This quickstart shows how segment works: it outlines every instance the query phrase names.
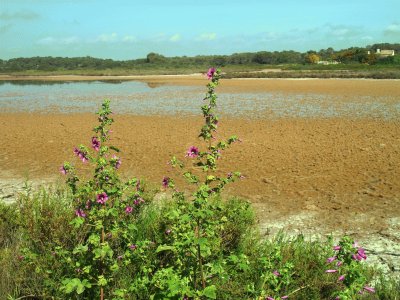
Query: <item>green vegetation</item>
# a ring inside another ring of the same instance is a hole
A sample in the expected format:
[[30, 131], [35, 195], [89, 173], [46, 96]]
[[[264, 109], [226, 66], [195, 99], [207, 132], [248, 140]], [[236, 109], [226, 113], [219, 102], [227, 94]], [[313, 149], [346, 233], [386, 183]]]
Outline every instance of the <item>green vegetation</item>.
[[[155, 53], [149, 53], [146, 58], [133, 60], [117, 61], [110, 59], [101, 59], [89, 57], [77, 57], [73, 58], [55, 57], [14, 58], [7, 60], [0, 60], [0, 74], [27, 75], [127, 75], [191, 74], [200, 72], [210, 65], [223, 66], [228, 78], [237, 77], [335, 77], [399, 78], [400, 54], [400, 44], [375, 44], [364, 48], [354, 47], [337, 51], [331, 48], [303, 53], [292, 51], [276, 51], [272, 52], [264, 51], [252, 53], [237, 53], [230, 55], [221, 55], [186, 57], [168, 57]], [[395, 50], [396, 56], [382, 56], [376, 53], [377, 49], [386, 49]], [[285, 70], [285, 72], [263, 72], [252, 76], [252, 72], [271, 68]], [[313, 75], [308, 75], [297, 70], [310, 70], [314, 71]], [[345, 75], [335, 71], [338, 70], [345, 70], [352, 71]], [[326, 75], [321, 70], [329, 71], [331, 75]], [[328, 64], [317, 64], [322, 61]], [[329, 65], [334, 62], [338, 65]]]
[[[226, 220], [219, 232], [221, 240], [221, 248], [215, 255], [216, 260], [226, 250], [230, 253], [229, 264], [225, 279], [217, 276], [212, 280], [218, 291], [217, 299], [231, 299], [236, 300], [253, 299], [251, 290], [261, 284], [264, 274], [272, 274], [276, 270], [283, 272], [288, 269], [293, 278], [288, 282], [284, 282], [284, 290], [295, 291], [288, 299], [332, 299], [330, 295], [336, 290], [342, 289], [341, 283], [337, 281], [337, 276], [325, 273], [328, 266], [326, 260], [332, 251], [332, 241], [313, 242], [305, 240], [301, 235], [293, 239], [280, 235], [268, 240], [259, 235], [251, 206], [246, 201], [232, 198], [225, 201], [215, 198], [212, 202], [220, 208], [215, 218], [225, 216]], [[50, 190], [42, 189], [36, 192], [28, 191], [20, 195], [17, 202], [11, 205], [0, 204], [0, 299], [12, 299], [32, 295], [26, 299], [69, 299], [60, 289], [60, 279], [68, 270], [68, 266], [53, 252], [55, 247], [72, 248], [80, 231], [69, 224], [75, 217], [71, 204], [73, 201], [71, 193], [61, 188]], [[155, 246], [151, 249], [153, 253], [145, 267], [157, 261], [161, 265], [169, 260], [168, 254], [156, 253], [157, 246], [169, 237], [165, 233], [168, 223], [164, 216], [170, 215], [179, 207], [171, 200], [156, 201], [152, 198], [156, 189], [148, 188], [145, 198], [150, 200], [138, 216], [136, 226], [141, 229], [136, 232], [138, 239], [155, 241]], [[380, 276], [377, 272], [363, 266], [361, 272], [370, 280], [376, 276], [375, 294], [367, 294], [361, 299], [396, 299], [400, 286], [400, 281]], [[118, 272], [114, 280], [115, 284], [130, 282], [138, 273], [138, 266], [130, 266], [127, 270]], [[122, 299], [149, 299], [149, 295], [155, 291], [156, 286], [136, 294], [132, 293]], [[274, 287], [269, 284], [264, 291], [274, 293]], [[90, 299], [76, 295], [70, 299]]]
[[[79, 145], [73, 151], [78, 160], [78, 167], [66, 161], [59, 169], [65, 175], [68, 189], [62, 188], [32, 192], [28, 184], [15, 203], [7, 205], [0, 201], [0, 299], [174, 299], [178, 300], [233, 299], [273, 300], [282, 299], [397, 299], [400, 280], [384, 278], [375, 270], [365, 265], [366, 255], [364, 249], [347, 236], [335, 244], [332, 240], [310, 242], [299, 236], [290, 240], [281, 233], [271, 239], [263, 238], [257, 229], [253, 210], [248, 202], [234, 197], [223, 199], [221, 193], [225, 185], [242, 178], [239, 172], [222, 172], [217, 168], [218, 160], [229, 147], [240, 140], [235, 136], [217, 142], [215, 135], [219, 122], [216, 112], [217, 98], [215, 91], [221, 75], [219, 70], [210, 67], [207, 74], [210, 81], [207, 85], [208, 90], [201, 106], [204, 123], [200, 130], [198, 143], [203, 145], [189, 147], [184, 162], [173, 156], [170, 163], [186, 179], [187, 187], [178, 190], [172, 177], [163, 177], [163, 193], [172, 188], [172, 195], [165, 193], [163, 198], [155, 196], [161, 191], [136, 178], [123, 181], [118, 174], [121, 161], [118, 148], [110, 144], [110, 127], [113, 122], [109, 101], [105, 100], [97, 114], [99, 123], [93, 130], [90, 147]], [[79, 176], [80, 164], [88, 164], [93, 175], [87, 179]]]

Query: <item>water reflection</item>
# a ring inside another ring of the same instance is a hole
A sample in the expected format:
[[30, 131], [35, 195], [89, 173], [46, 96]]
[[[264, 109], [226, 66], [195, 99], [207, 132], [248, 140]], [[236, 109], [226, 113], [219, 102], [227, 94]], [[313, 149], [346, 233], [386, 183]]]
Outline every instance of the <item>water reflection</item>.
[[[5, 112], [60, 112], [64, 113], [79, 112], [94, 112], [105, 98], [111, 99], [115, 112], [122, 113], [146, 115], [153, 114], [198, 114], [206, 91], [201, 87], [179, 86], [172, 86], [154, 81], [150, 82], [126, 81], [114, 80], [112, 81], [66, 82], [46, 81], [36, 81], [0, 82], [0, 111]], [[390, 119], [400, 119], [400, 106], [399, 101], [388, 96], [377, 97], [343, 96], [337, 96], [325, 94], [298, 94], [266, 93], [219, 93], [219, 108], [222, 114], [253, 118], [266, 118], [299, 117], [305, 118], [346, 116], [351, 117], [368, 117]]]

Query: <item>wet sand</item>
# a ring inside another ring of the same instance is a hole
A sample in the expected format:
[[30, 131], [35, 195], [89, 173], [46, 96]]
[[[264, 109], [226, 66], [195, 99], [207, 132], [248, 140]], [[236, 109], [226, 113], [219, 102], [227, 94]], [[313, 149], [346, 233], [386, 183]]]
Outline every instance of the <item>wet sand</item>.
[[[231, 118], [221, 118], [219, 137], [226, 137], [235, 133], [243, 140], [224, 153], [221, 162], [221, 172], [241, 171], [246, 178], [228, 187], [225, 194], [237, 195], [249, 199], [257, 209], [260, 222], [266, 231], [282, 228], [288, 232], [327, 233], [345, 233], [358, 237], [371, 238], [374, 234], [378, 240], [384, 236], [390, 236], [389, 241], [384, 241], [383, 249], [387, 249], [389, 242], [400, 245], [400, 120], [385, 120], [369, 118], [280, 118], [272, 120], [266, 117], [257, 119]], [[48, 178], [61, 179], [58, 168], [66, 160], [79, 164], [72, 152], [73, 146], [83, 143], [89, 145], [92, 127], [96, 124], [95, 114], [0, 113], [0, 129], [2, 133], [0, 164], [0, 181], [23, 178], [28, 174], [31, 179]], [[126, 176], [140, 176], [161, 186], [163, 176], [178, 177], [166, 164], [174, 154], [183, 159], [188, 147], [201, 144], [197, 137], [202, 120], [198, 117], [172, 116], [149, 116], [115, 115], [112, 138], [113, 144], [121, 149], [122, 162], [121, 171]], [[349, 80], [224, 80], [220, 89], [240, 92], [277, 90], [290, 93], [328, 93], [378, 96], [389, 95], [400, 98], [400, 81]], [[206, 84], [205, 79], [190, 79], [152, 78], [151, 82], [158, 84]], [[390, 251], [400, 251], [398, 246]]]

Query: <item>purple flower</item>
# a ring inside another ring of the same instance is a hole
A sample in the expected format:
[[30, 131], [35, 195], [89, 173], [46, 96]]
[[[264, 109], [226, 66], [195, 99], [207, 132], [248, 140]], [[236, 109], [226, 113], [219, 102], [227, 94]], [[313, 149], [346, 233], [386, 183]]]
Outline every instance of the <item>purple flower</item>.
[[208, 79], [212, 79], [216, 71], [217, 70], [213, 67], [211, 68], [209, 68], [208, 73], [207, 71], [207, 75], [206, 73]]
[[138, 198], [134, 200], [134, 205], [139, 206], [137, 205], [141, 205], [140, 204], [145, 202], [143, 198], [139, 197]]
[[331, 257], [327, 259], [327, 263], [330, 263], [334, 261], [334, 259], [335, 261], [337, 257], [336, 256], [332, 256], [334, 257]]
[[73, 152], [75, 152], [73, 153], [77, 156], [79, 156], [80, 152], [80, 150], [79, 149], [75, 147]]
[[68, 171], [67, 170], [64, 165], [60, 167], [59, 170], [62, 174], [66, 175]]
[[345, 275], [341, 275], [338, 279], [338, 281], [343, 281], [345, 279]]
[[329, 273], [335, 273], [338, 271], [333, 269], [329, 269], [324, 272]]
[[365, 286], [364, 289], [365, 290], [371, 293], [375, 293], [375, 289], [372, 287]]
[[92, 137], [92, 147], [95, 151], [99, 151], [100, 147], [100, 141], [96, 138], [98, 137]]
[[272, 297], [268, 296], [264, 299], [269, 300], [276, 300]]
[[338, 296], [334, 299], [336, 300], [340, 300], [340, 297]]
[[193, 146], [191, 146], [188, 150], [186, 156], [186, 157], [190, 157], [193, 158], [198, 156], [199, 154], [199, 149], [197, 147]]
[[357, 252], [360, 257], [365, 260], [367, 259], [367, 257], [363, 248], [359, 248]]
[[339, 245], [335, 246], [334, 245], [333, 250], [338, 251], [341, 249], [341, 246], [337, 246]]
[[288, 299], [290, 297], [286, 295], [284, 296], [282, 296], [281, 299]]
[[91, 205], [91, 202], [88, 200], [86, 203], [85, 207], [87, 208], [85, 209], [90, 209]]
[[106, 193], [104, 192], [102, 193], [101, 193], [96, 196], [97, 202], [97, 203], [104, 204], [105, 204], [105, 203], [108, 199], [108, 197]]
[[139, 191], [140, 189], [140, 180], [138, 180], [136, 186], [136, 190]]
[[162, 181], [162, 185], [165, 189], [166, 188], [169, 186], [170, 178], [168, 177], [164, 177]]
[[341, 261], [339, 261], [335, 264], [339, 267], [344, 263]]
[[77, 148], [75, 146], [74, 150], [74, 154], [81, 159], [83, 163], [87, 162], [88, 161], [87, 154], [84, 152], [83, 152]]
[[282, 275], [276, 270], [272, 272], [274, 273], [273, 274], [278, 277]]
[[120, 169], [119, 168], [121, 165], [121, 159], [115, 155], [113, 155], [112, 158], [115, 162], [115, 165], [114, 165], [116, 169]]
[[132, 244], [128, 247], [132, 250], [135, 250], [137, 247], [137, 245], [133, 244]]
[[362, 259], [362, 257], [357, 253], [358, 254], [353, 254], [352, 257], [353, 260], [361, 261]]
[[132, 213], [133, 209], [133, 207], [129, 206], [128, 205], [125, 209], [125, 212], [128, 214]]
[[85, 218], [86, 216], [85, 212], [81, 209], [79, 209], [75, 210], [75, 212], [76, 216], [80, 217]]

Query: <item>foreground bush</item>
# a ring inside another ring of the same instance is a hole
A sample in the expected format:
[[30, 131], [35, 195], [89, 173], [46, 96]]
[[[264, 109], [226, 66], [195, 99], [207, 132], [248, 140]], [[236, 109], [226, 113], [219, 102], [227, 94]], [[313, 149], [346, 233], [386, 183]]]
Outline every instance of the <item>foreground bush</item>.
[[174, 157], [170, 162], [189, 183], [184, 192], [178, 190], [172, 178], [163, 178], [163, 187], [173, 189], [172, 198], [154, 201], [155, 191], [147, 188], [144, 182], [136, 178], [124, 181], [117, 175], [121, 161], [118, 148], [110, 144], [110, 126], [113, 122], [108, 100], [104, 102], [98, 114], [99, 125], [95, 127], [90, 146], [81, 145], [73, 150], [80, 164], [91, 164], [93, 172], [89, 180], [82, 179], [72, 163], [64, 163], [60, 170], [67, 178], [68, 189], [33, 193], [28, 188], [14, 205], [0, 205], [1, 259], [1, 273], [0, 298], [13, 297], [40, 299], [289, 299], [354, 299], [358, 297], [391, 297], [398, 284], [394, 282], [387, 283], [382, 291], [376, 286], [376, 296], [371, 296], [375, 289], [367, 284], [374, 274], [364, 266], [365, 254], [363, 249], [348, 238], [344, 238], [337, 244], [305, 241], [301, 236], [290, 240], [281, 235], [270, 241], [261, 238], [254, 225], [254, 213], [246, 201], [234, 198], [224, 201], [220, 196], [225, 185], [242, 178], [239, 172], [221, 172], [217, 166], [218, 160], [231, 145], [240, 140], [235, 136], [217, 142], [218, 118], [216, 114], [217, 96], [214, 90], [219, 82], [219, 71], [212, 68], [208, 73], [210, 81], [202, 110], [205, 122], [198, 135], [204, 142], [204, 151], [196, 145], [187, 150], [185, 161]]

